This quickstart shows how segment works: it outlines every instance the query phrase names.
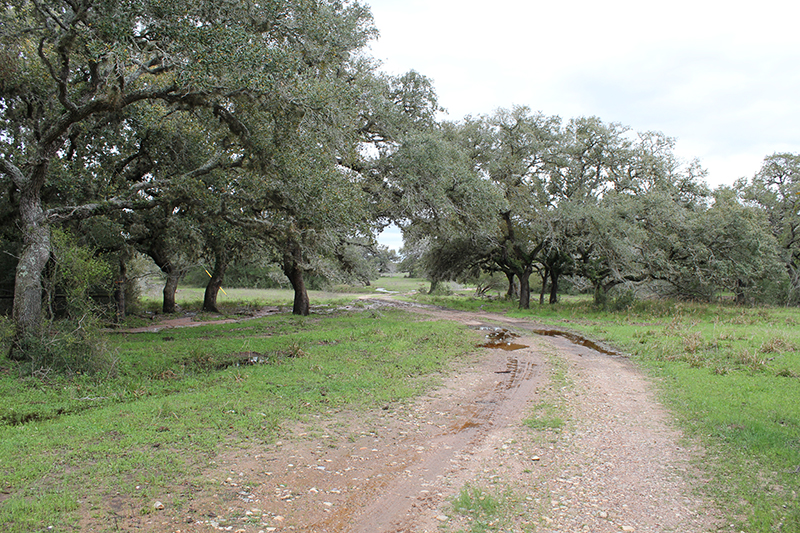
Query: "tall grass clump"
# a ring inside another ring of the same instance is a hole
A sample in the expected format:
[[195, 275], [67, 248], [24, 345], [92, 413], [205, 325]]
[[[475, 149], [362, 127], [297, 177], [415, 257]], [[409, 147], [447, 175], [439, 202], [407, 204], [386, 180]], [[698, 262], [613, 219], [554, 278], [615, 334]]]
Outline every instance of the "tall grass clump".
[[514, 505], [516, 498], [511, 491], [507, 489], [500, 492], [492, 491], [467, 483], [451, 501], [452, 513], [466, 522], [468, 526], [466, 530], [461, 530], [471, 533], [485, 533], [491, 531], [505, 531], [507, 527], [511, 527], [515, 524], [512, 515], [515, 509]]

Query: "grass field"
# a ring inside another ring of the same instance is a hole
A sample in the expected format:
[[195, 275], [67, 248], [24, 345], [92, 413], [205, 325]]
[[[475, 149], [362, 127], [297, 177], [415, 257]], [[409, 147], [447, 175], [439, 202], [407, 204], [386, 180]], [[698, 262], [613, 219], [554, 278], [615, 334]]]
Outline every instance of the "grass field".
[[[0, 363], [0, 526], [5, 531], [73, 531], [77, 511], [101, 513], [103, 499], [120, 490], [141, 501], [142, 509], [176, 479], [191, 479], [212, 460], [222, 441], [272, 441], [285, 422], [341, 408], [366, 409], [408, 399], [436, 382], [452, 360], [472, 350], [477, 338], [454, 324], [416, 321], [413, 316], [398, 312], [365, 310], [355, 297], [385, 291], [408, 293], [428, 288], [423, 281], [394, 276], [383, 278], [369, 287], [310, 294], [314, 313], [308, 318], [283, 313], [248, 321], [150, 333], [106, 333], [100, 338], [108, 364], [96, 373], [67, 375], [43, 371], [21, 378], [18, 367], [8, 360]], [[561, 303], [519, 311], [512, 301], [473, 299], [464, 293], [446, 297], [412, 296], [421, 301], [457, 308], [500, 312], [580, 332], [622, 349], [654, 378], [665, 404], [672, 410], [688, 438], [706, 449], [702, 470], [709, 483], [703, 486], [727, 514], [732, 532], [800, 532], [800, 309], [756, 308], [654, 301], [635, 303], [615, 312], [597, 311], [586, 297], [568, 297]], [[266, 305], [291, 308], [292, 292], [226, 289], [219, 302], [226, 317]], [[199, 310], [202, 289], [181, 289], [178, 302], [184, 310]], [[130, 325], [149, 323], [158, 303], [146, 300], [144, 306], [152, 314], [131, 318]], [[547, 425], [558, 423], [558, 413], [545, 413]]]
[[[407, 278], [404, 274], [394, 274], [381, 277], [366, 287], [338, 286], [326, 291], [308, 291], [312, 306], [317, 305], [338, 305], [348, 303], [361, 296], [385, 292], [398, 292], [407, 293], [419, 290], [421, 288], [427, 289], [427, 284], [424, 280]], [[225, 312], [227, 305], [235, 308], [246, 306], [282, 306], [291, 309], [294, 295], [292, 289], [257, 289], [223, 288], [224, 292], [218, 293], [218, 303]], [[180, 287], [176, 294], [176, 302], [185, 309], [201, 309], [205, 289], [193, 287]], [[145, 309], [156, 312], [161, 306], [162, 286], [150, 285], [143, 291], [142, 298]]]

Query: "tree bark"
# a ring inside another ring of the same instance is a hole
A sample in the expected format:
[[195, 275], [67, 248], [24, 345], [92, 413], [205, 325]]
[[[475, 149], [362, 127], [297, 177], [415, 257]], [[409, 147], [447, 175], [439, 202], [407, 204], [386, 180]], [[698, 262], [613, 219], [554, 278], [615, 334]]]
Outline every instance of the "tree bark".
[[163, 295], [162, 312], [166, 314], [171, 314], [176, 312], [176, 307], [175, 298], [178, 285], [183, 274], [179, 269], [174, 266], [170, 259], [170, 253], [169, 248], [160, 237], [144, 251], [152, 258], [154, 262], [167, 277], [162, 293]]
[[304, 282], [303, 273], [301, 269], [297, 268], [292, 272], [290, 279], [294, 292], [293, 311], [293, 315], [306, 316], [310, 315], [310, 302]]
[[114, 298], [116, 310], [115, 321], [118, 323], [122, 322], [125, 318], [126, 314], [126, 294], [128, 282], [127, 277], [127, 267], [124, 257], [120, 256], [119, 261], [119, 272], [115, 284]]
[[216, 276], [213, 274], [207, 285], [204, 292], [204, 298], [202, 310], [205, 312], [215, 313], [219, 313], [219, 310], [217, 306], [217, 297], [222, 284], [223, 279], [222, 276]]
[[49, 225], [39, 222], [23, 223], [23, 247], [16, 270], [13, 310], [12, 314], [16, 329], [16, 338], [20, 339], [37, 333], [42, 324], [42, 304], [43, 292], [42, 275], [51, 253], [50, 230]]
[[229, 264], [227, 250], [222, 247], [215, 252], [215, 265], [209, 281], [206, 287], [204, 294], [203, 311], [208, 312], [219, 313], [217, 305], [217, 296], [223, 282], [225, 273]]
[[607, 293], [604, 287], [601, 283], [595, 283], [594, 285], [593, 298], [594, 304], [601, 309], [605, 309], [607, 305]]
[[439, 281], [437, 280], [431, 280], [428, 294], [432, 296], [437, 289], [439, 285]]
[[522, 309], [530, 309], [530, 277], [531, 273], [530, 269], [526, 269], [523, 273], [517, 275], [520, 283], [519, 308]]
[[[41, 200], [41, 193], [48, 167], [46, 161], [33, 167], [28, 177], [17, 167], [4, 159], [0, 158], [0, 169], [11, 177], [19, 192], [19, 205], [20, 227], [23, 239], [23, 245], [15, 273], [15, 284], [12, 314], [15, 326], [15, 344], [24, 338], [38, 333], [42, 323], [43, 272], [51, 254], [50, 226], [45, 216]], [[25, 353], [18, 353], [12, 345], [12, 358], [25, 358]]]
[[301, 252], [298, 245], [291, 245], [290, 249], [284, 253], [283, 271], [289, 280], [294, 291], [293, 315], [308, 316], [310, 312], [310, 302], [304, 281], [303, 272], [301, 265]]
[[560, 274], [558, 271], [552, 271], [550, 276], [551, 280], [550, 292], [549, 303], [553, 304], [557, 303], [558, 299], [558, 286]]
[[509, 299], [515, 299], [518, 295], [517, 287], [515, 283], [515, 274], [511, 272], [505, 272], [508, 282], [508, 288], [506, 296]]
[[165, 314], [171, 314], [176, 312], [176, 291], [181, 277], [170, 264], [168, 270], [164, 272], [167, 274], [167, 279], [162, 292], [163, 296], [162, 312]]

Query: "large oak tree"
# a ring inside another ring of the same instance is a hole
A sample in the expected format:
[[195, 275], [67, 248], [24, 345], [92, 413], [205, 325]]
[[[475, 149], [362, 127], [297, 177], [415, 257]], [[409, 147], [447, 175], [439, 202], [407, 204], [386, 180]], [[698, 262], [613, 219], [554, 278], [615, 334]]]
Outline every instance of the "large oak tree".
[[[0, 69], [0, 128], [4, 141], [0, 155], [0, 170], [14, 185], [23, 242], [15, 279], [14, 317], [18, 338], [35, 333], [42, 317], [42, 273], [50, 255], [50, 227], [53, 223], [152, 201], [173, 176], [158, 173], [156, 164], [144, 174], [128, 170], [146, 162], [134, 152], [122, 152], [143, 138], [126, 117], [153, 105], [157, 113], [196, 115], [212, 130], [220, 122], [227, 131], [224, 141], [209, 151], [196, 168], [184, 168], [182, 175], [191, 179], [260, 155], [274, 129], [263, 130], [265, 114], [284, 129], [295, 127], [306, 109], [326, 110], [323, 96], [328, 87], [321, 73], [335, 67], [374, 35], [368, 10], [357, 3], [321, 0], [289, 0], [259, 4], [234, 1], [158, 2], [147, 0], [19, 0], [5, 3], [0, 16]], [[96, 159], [113, 154], [125, 165], [115, 175], [109, 167], [94, 167], [96, 179], [116, 184], [83, 205], [68, 205], [46, 202], [42, 193], [55, 174], [83, 173], [85, 160], [77, 161], [72, 157], [78, 147], [90, 147]], [[99, 132], [106, 134], [111, 124], [124, 140], [100, 143]]]

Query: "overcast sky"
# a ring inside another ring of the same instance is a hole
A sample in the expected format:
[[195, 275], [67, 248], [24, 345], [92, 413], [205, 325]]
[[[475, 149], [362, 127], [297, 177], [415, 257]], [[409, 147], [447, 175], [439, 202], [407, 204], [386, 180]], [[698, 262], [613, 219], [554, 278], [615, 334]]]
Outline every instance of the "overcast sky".
[[636, 131], [657, 130], [677, 139], [676, 153], [686, 161], [697, 157], [709, 173], [707, 180], [712, 187], [757, 173], [764, 156], [781, 151], [800, 152], [800, 3], [770, 0], [743, 3], [700, 0], [674, 0], [670, 2], [581, 0], [364, 0], [370, 6], [381, 36], [372, 46], [372, 55], [383, 62], [383, 70], [396, 75], [413, 69], [432, 79], [442, 106], [449, 110], [444, 119], [455, 120], [520, 105], [565, 119], [595, 115], [605, 122], [618, 122]]

